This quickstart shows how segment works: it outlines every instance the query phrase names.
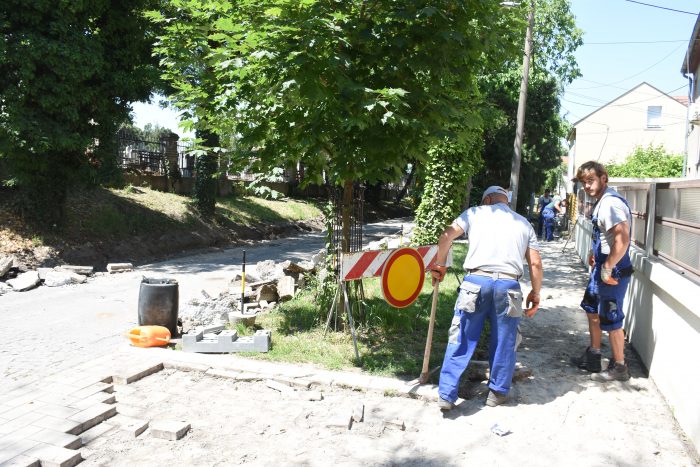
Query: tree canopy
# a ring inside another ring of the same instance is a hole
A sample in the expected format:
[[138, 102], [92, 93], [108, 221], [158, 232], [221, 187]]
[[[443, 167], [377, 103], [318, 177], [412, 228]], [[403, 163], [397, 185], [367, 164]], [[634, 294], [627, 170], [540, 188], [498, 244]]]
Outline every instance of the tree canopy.
[[145, 7], [154, 3], [150, 0], [133, 0], [126, 5], [118, 0], [48, 2], [36, 0], [4, 0], [0, 5], [0, 157], [5, 157], [10, 173], [9, 183], [21, 188], [33, 210], [50, 210], [45, 214], [57, 221], [61, 213], [49, 208], [60, 206], [68, 186], [86, 180], [99, 181], [101, 175], [109, 171], [109, 161], [115, 158], [109, 151], [118, 125], [128, 119], [130, 102], [148, 99], [158, 77], [151, 51], [151, 41], [148, 32], [153, 28], [141, 14]]
[[683, 176], [683, 155], [673, 154], [669, 153], [662, 145], [655, 145], [651, 144], [647, 147], [637, 146], [622, 164], [610, 164], [606, 165], [606, 169], [610, 177], [643, 178], [670, 178]]

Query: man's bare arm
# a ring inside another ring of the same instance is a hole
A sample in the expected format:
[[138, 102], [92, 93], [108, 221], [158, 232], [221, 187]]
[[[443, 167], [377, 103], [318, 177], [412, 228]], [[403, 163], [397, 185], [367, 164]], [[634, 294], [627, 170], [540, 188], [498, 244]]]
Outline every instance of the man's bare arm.
[[539, 297], [541, 289], [543, 276], [543, 267], [539, 251], [531, 248], [528, 248], [525, 255], [529, 269], [532, 289], [527, 298], [526, 305], [528, 308], [525, 312], [526, 317], [533, 317], [539, 308], [540, 297]]

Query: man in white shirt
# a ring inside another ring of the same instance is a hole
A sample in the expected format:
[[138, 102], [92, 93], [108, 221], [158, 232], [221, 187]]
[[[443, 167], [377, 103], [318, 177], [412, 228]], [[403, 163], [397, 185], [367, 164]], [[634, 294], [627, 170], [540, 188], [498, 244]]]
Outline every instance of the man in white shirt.
[[515, 366], [518, 328], [523, 312], [523, 298], [519, 280], [523, 273], [523, 258], [528, 262], [532, 288], [525, 303], [529, 308], [523, 313], [528, 317], [534, 316], [538, 309], [543, 270], [536, 235], [530, 223], [524, 217], [509, 209], [507, 192], [501, 187], [493, 186], [486, 189], [482, 197], [482, 205], [465, 210], [441, 235], [438, 243], [437, 264], [431, 272], [434, 281], [442, 281], [446, 272], [445, 261], [452, 242], [466, 232], [469, 242], [469, 248], [464, 264], [466, 274], [460, 287], [455, 307], [439, 383], [439, 408], [444, 411], [452, 409], [456, 400], [459, 381], [473, 354], [486, 320], [491, 322], [489, 350], [490, 375], [487, 405], [496, 406], [506, 402]]

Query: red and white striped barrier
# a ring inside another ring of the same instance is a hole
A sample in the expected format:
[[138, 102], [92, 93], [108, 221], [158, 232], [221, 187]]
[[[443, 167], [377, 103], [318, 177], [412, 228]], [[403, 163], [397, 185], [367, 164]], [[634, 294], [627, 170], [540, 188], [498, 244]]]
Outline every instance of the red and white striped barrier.
[[[396, 249], [388, 249], [386, 250], [372, 250], [343, 254], [341, 258], [341, 281], [348, 281], [381, 276], [385, 262]], [[431, 269], [435, 262], [435, 258], [438, 250], [438, 245], [429, 245], [416, 248], [423, 260], [423, 263], [426, 271]], [[452, 262], [452, 250], [450, 248], [446, 263], [449, 267]]]

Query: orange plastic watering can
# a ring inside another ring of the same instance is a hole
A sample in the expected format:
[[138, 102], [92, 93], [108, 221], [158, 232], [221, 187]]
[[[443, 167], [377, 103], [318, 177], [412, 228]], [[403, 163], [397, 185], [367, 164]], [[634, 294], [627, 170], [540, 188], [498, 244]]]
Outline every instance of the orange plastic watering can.
[[130, 331], [124, 335], [129, 338], [133, 346], [142, 347], [164, 346], [170, 342], [171, 334], [167, 327], [155, 325], [142, 325], [130, 330]]

